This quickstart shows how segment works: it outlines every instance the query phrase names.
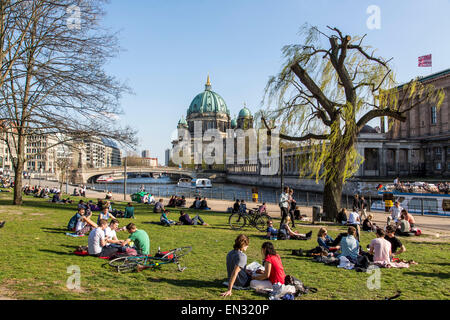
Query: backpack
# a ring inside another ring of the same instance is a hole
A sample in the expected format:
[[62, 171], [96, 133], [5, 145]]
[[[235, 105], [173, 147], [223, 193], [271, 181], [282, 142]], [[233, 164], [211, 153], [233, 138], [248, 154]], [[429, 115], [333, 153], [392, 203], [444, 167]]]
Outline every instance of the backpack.
[[76, 230], [75, 229], [78, 219], [82, 216], [78, 213], [76, 213], [69, 221], [68, 226], [67, 224], [67, 229], [70, 231]]
[[295, 286], [296, 290], [295, 296], [297, 297], [305, 294], [317, 292], [317, 288], [309, 287], [305, 286], [302, 281], [290, 275], [286, 275], [285, 278], [285, 285], [291, 285]]

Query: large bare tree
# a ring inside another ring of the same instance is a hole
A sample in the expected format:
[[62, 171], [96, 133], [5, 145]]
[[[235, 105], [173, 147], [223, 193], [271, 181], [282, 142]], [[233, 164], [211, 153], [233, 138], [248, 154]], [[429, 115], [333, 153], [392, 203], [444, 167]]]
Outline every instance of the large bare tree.
[[20, 205], [22, 201], [22, 179], [25, 160], [25, 149], [27, 137], [34, 135], [56, 135], [64, 137], [57, 143], [64, 143], [71, 140], [87, 139], [93, 136], [109, 138], [124, 144], [133, 145], [135, 141], [135, 132], [130, 127], [121, 127], [117, 120], [122, 111], [119, 104], [121, 95], [129, 89], [125, 85], [106, 73], [104, 69], [105, 63], [117, 54], [119, 49], [115, 35], [102, 28], [99, 23], [103, 13], [103, 0], [29, 0], [20, 2], [21, 14], [7, 22], [15, 26], [3, 29], [2, 39], [9, 50], [5, 51], [5, 60], [12, 61], [0, 89], [0, 115], [7, 128], [5, 141], [12, 155], [16, 155], [13, 162], [15, 177], [14, 204]]
[[395, 78], [389, 64], [390, 60], [375, 56], [375, 51], [363, 44], [364, 37], [352, 37], [344, 34], [337, 28], [328, 27], [327, 33], [320, 31], [317, 27], [305, 26], [302, 31], [304, 44], [287, 45], [282, 49], [286, 60], [280, 73], [269, 80], [266, 90], [266, 99], [267, 109], [263, 111], [262, 121], [270, 132], [277, 126], [280, 131], [280, 138], [299, 143], [304, 151], [301, 173], [324, 181], [323, 209], [328, 217], [335, 218], [340, 207], [343, 187], [346, 180], [354, 174], [363, 160], [355, 148], [357, 137], [362, 128], [372, 120], [384, 116], [401, 121], [405, 121], [407, 112], [421, 103], [434, 103], [438, 106], [443, 102], [444, 96], [443, 90], [436, 90], [432, 85], [423, 85], [420, 81], [414, 80], [402, 86], [396, 85]]

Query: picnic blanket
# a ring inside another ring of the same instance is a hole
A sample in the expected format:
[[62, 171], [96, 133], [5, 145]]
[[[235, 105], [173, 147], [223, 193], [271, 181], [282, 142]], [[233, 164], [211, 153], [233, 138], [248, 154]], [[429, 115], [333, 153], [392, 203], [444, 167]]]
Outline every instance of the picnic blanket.
[[81, 237], [86, 236], [84, 234], [80, 235], [79, 235], [75, 233], [66, 233], [67, 236], [76, 237]]
[[[75, 255], [82, 256], [89, 256], [89, 255], [88, 251], [79, 251], [75, 250], [74, 253]], [[109, 257], [98, 257], [101, 259], [109, 259]]]

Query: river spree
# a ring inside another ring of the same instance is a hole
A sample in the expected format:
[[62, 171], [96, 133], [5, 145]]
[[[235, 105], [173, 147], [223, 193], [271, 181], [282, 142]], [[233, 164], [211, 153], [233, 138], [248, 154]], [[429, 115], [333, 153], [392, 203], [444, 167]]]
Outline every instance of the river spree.
[[[127, 183], [126, 194], [132, 194], [140, 191], [142, 185], [147, 193], [148, 192], [156, 197], [166, 197], [174, 195], [192, 198], [192, 197], [199, 196], [208, 198], [234, 201], [236, 199], [244, 200], [248, 202], [252, 200], [252, 186], [235, 184], [221, 183], [214, 183], [212, 188], [199, 189], [182, 187], [178, 187], [176, 182], [167, 177], [162, 177], [158, 179], [150, 178], [133, 178], [127, 179]], [[322, 195], [318, 193], [306, 192], [307, 191], [294, 190], [294, 196], [299, 205], [313, 205], [322, 203]], [[280, 194], [280, 186], [274, 186], [273, 188], [265, 187], [258, 187], [258, 192], [259, 198], [257, 202], [278, 203]], [[114, 193], [123, 193], [124, 189], [123, 180], [118, 180], [111, 182], [88, 185], [96, 190], [110, 191]]]

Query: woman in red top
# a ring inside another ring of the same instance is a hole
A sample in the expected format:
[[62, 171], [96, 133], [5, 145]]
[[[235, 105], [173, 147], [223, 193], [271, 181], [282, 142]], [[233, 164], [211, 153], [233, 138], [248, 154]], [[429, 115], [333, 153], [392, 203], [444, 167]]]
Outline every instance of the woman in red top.
[[250, 287], [256, 290], [272, 290], [273, 284], [284, 284], [285, 276], [284, 268], [283, 267], [280, 256], [276, 252], [275, 248], [271, 242], [265, 242], [262, 246], [262, 250], [261, 250], [264, 260], [264, 271], [259, 272], [258, 271], [256, 275], [252, 276], [252, 280], [250, 284]]

